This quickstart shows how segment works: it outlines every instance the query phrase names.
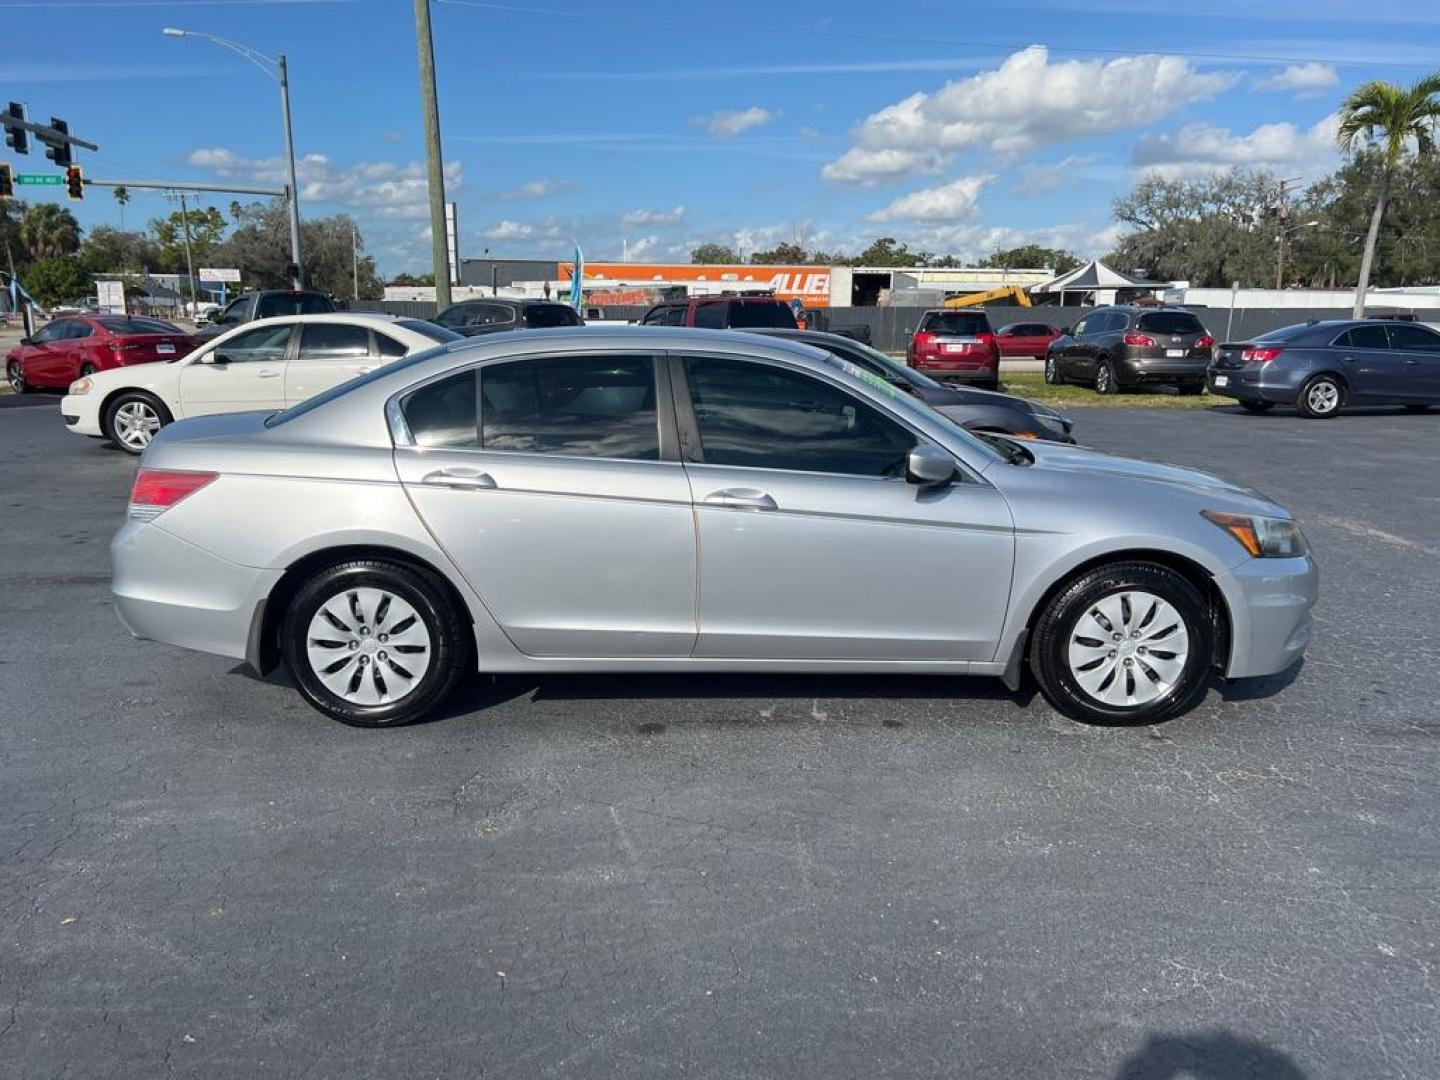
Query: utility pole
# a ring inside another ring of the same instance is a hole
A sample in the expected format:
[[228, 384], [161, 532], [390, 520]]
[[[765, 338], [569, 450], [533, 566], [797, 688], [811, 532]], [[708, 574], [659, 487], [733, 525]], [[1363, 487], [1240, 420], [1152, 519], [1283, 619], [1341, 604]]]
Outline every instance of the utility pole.
[[435, 283], [437, 309], [442, 310], [451, 303], [443, 166], [430, 13], [430, 0], [414, 0], [421, 98], [424, 124], [427, 162], [427, 180], [432, 238], [432, 266]]
[[288, 202], [291, 246], [291, 260], [293, 268], [292, 284], [295, 290], [303, 289], [303, 268], [301, 262], [300, 231], [298, 203], [298, 189], [292, 131], [287, 62], [285, 54], [277, 54], [276, 63], [281, 100], [284, 131], [284, 141], [288, 175]]
[[1287, 196], [1287, 190], [1290, 184], [1297, 182], [1301, 178], [1288, 178], [1280, 181], [1279, 201], [1277, 211], [1278, 229], [1276, 263], [1276, 290], [1283, 290], [1283, 279], [1288, 233], [1287, 226], [1290, 208]]
[[358, 252], [357, 231], [354, 223], [352, 220], [352, 264], [353, 286], [353, 295], [355, 299], [359, 300], [358, 271]]

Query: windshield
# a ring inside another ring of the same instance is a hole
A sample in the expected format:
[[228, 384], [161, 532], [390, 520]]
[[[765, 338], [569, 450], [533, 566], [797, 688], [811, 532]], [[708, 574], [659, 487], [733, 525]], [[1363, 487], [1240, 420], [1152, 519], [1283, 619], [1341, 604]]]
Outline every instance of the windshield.
[[828, 364], [877, 391], [885, 397], [890, 408], [899, 413], [909, 413], [908, 418], [941, 424], [959, 441], [991, 460], [1003, 461], [1010, 460], [1007, 456], [914, 396], [897, 389], [891, 382], [850, 361], [826, 351], [824, 357]]
[[445, 327], [423, 320], [402, 318], [396, 321], [395, 325], [409, 330], [440, 343], [462, 340], [463, 336]]
[[860, 358], [853, 361], [863, 367], [880, 369], [881, 373], [893, 380], [928, 389], [939, 390], [944, 388], [938, 381], [865, 344], [848, 339], [844, 345], [836, 344], [833, 348], [828, 342], [820, 346], [845, 359], [853, 359], [852, 353]]
[[322, 293], [274, 293], [262, 295], [257, 305], [256, 319], [290, 315], [321, 314], [334, 313], [335, 307], [331, 300]]
[[566, 305], [556, 303], [526, 306], [524, 310], [524, 321], [526, 326], [532, 329], [584, 325], [576, 310]]
[[266, 419], [265, 424], [267, 428], [279, 426], [296, 419], [352, 391], [436, 356], [445, 351], [449, 345], [439, 345], [434, 348], [411, 354], [391, 361], [365, 374], [358, 376], [319, 393], [291, 407], [273, 414]]
[[731, 328], [755, 328], [759, 327], [780, 328], [795, 328], [795, 317], [787, 306], [779, 302], [767, 302], [759, 303], [737, 302], [729, 305], [729, 324]]

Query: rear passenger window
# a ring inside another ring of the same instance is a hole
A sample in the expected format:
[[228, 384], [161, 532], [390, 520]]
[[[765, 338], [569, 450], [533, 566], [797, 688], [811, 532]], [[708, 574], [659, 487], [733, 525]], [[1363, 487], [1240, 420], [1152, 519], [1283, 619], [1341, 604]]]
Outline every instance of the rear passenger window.
[[1344, 348], [1373, 349], [1387, 350], [1390, 346], [1387, 340], [1385, 327], [1377, 325], [1355, 327], [1342, 334], [1335, 342], [1336, 346]]
[[408, 348], [405, 344], [383, 333], [376, 332], [375, 337], [380, 356], [387, 360], [397, 358], [406, 355]]
[[528, 359], [486, 366], [481, 373], [481, 447], [488, 450], [634, 460], [659, 460], [659, 441], [653, 361], [648, 357], [620, 356], [583, 356]]
[[446, 448], [474, 448], [477, 444], [476, 373], [471, 369], [426, 385], [408, 395], [402, 402], [401, 409], [416, 445], [423, 447]]
[[1407, 351], [1440, 352], [1440, 336], [1425, 327], [1403, 323], [1392, 323], [1388, 328], [1390, 343], [1392, 348]]
[[725, 327], [725, 313], [726, 305], [722, 303], [698, 304], [695, 310], [694, 327], [721, 329]]

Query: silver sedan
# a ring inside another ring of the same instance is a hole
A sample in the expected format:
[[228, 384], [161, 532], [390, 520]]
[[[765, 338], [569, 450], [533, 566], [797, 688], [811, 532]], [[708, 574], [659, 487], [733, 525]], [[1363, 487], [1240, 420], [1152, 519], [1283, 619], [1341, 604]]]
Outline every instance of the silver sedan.
[[404, 723], [430, 713], [468, 672], [822, 671], [994, 675], [1017, 687], [1027, 667], [1052, 705], [1074, 718], [1103, 723], [1153, 721], [1185, 711], [1203, 695], [1212, 672], [1229, 679], [1273, 674], [1297, 662], [1309, 642], [1318, 576], [1299, 529], [1283, 507], [1210, 475], [1057, 444], [975, 437], [913, 397], [829, 354], [799, 343], [731, 332], [639, 327], [498, 334], [407, 357], [284, 411], [195, 418], [165, 428], [144, 453], [125, 522], [112, 544], [116, 609], [134, 635], [249, 661], [262, 673], [283, 661], [303, 697], [328, 716], [363, 727]]

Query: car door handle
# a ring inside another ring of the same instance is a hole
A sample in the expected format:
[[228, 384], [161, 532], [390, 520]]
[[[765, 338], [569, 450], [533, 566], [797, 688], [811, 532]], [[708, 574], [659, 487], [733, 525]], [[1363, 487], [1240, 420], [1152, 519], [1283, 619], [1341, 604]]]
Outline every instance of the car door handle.
[[1404, 362], [1406, 366], [1419, 366], [1419, 361], [1414, 359], [1406, 358]]
[[754, 489], [744, 488], [721, 489], [706, 496], [703, 501], [706, 505], [740, 509], [765, 510], [777, 510], [777, 503], [768, 493]]
[[373, 365], [359, 366], [355, 369], [357, 374], [367, 374], [376, 369]]
[[423, 476], [421, 482], [426, 485], [462, 490], [489, 490], [496, 489], [498, 485], [489, 474], [477, 471], [437, 470]]
[[258, 378], [275, 378], [280, 376], [281, 372], [278, 370], [262, 370], [256, 373]]

